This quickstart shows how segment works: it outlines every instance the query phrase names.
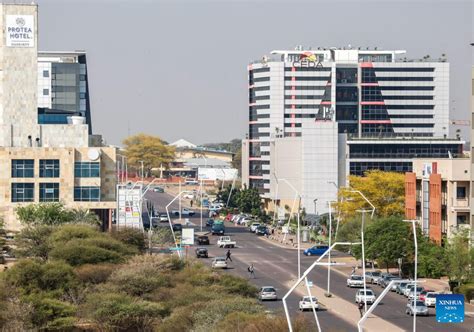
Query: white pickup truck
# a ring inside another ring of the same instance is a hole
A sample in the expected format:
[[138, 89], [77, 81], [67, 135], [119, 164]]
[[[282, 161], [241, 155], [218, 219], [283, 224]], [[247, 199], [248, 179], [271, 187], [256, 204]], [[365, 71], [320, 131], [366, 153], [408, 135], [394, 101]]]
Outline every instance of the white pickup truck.
[[236, 241], [232, 241], [230, 236], [222, 236], [218, 238], [217, 245], [222, 248], [234, 248], [236, 245]]
[[[183, 208], [181, 212], [181, 215], [184, 216], [191, 216], [195, 215], [195, 211], [185, 208]], [[173, 210], [172, 209], [171, 214], [175, 216], [179, 216], [179, 210]]]

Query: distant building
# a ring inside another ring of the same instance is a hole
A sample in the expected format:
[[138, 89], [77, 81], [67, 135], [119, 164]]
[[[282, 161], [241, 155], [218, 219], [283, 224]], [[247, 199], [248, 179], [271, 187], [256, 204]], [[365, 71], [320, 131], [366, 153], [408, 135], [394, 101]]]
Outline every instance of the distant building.
[[[104, 229], [111, 225], [113, 212], [116, 207], [116, 148], [102, 146], [100, 138], [96, 135], [89, 135], [91, 129], [88, 112], [88, 105], [80, 95], [84, 87], [84, 82], [85, 58], [80, 60], [83, 54], [70, 54], [78, 63], [54, 59], [44, 53], [43, 61], [38, 61], [38, 24], [37, 5], [23, 4], [0, 4], [0, 21], [3, 25], [0, 31], [0, 66], [1, 70], [0, 95], [0, 169], [0, 212], [9, 230], [17, 230], [21, 228], [15, 212], [17, 207], [32, 203], [45, 202], [62, 202], [67, 208], [83, 208], [95, 212], [100, 218]], [[66, 120], [71, 114], [70, 121], [56, 122], [47, 117], [57, 110]]]
[[70, 116], [80, 116], [85, 118], [89, 128], [89, 134], [92, 134], [92, 128], [90, 107], [86, 53], [84, 52], [76, 51], [74, 52], [39, 52], [38, 57], [38, 123], [43, 124], [67, 124], [71, 122]]
[[437, 158], [435, 159], [413, 159], [413, 172], [407, 172], [405, 176], [405, 200], [406, 218], [418, 220], [424, 234], [428, 236], [437, 243], [441, 244], [444, 236], [448, 238], [461, 229], [471, 227], [471, 216], [470, 209], [472, 205], [470, 181], [470, 158], [445, 159]]

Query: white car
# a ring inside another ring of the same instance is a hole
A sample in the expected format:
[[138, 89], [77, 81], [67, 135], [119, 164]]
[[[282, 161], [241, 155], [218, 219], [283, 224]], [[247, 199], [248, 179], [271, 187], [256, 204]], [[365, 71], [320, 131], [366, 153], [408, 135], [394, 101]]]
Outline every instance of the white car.
[[190, 200], [194, 199], [194, 195], [191, 193], [187, 193], [183, 195], [183, 198], [186, 199], [192, 199]]
[[358, 289], [355, 296], [355, 302], [358, 303], [362, 302], [363, 304], [366, 300], [367, 304], [372, 304], [374, 303], [376, 298], [375, 294], [371, 289], [367, 289], [365, 295], [364, 294], [364, 290], [362, 289]]
[[[185, 208], [183, 208], [181, 212], [181, 215], [184, 216], [193, 216], [195, 213], [195, 211]], [[174, 210], [170, 213], [173, 214], [175, 216], [179, 216], [179, 210]]]
[[422, 287], [418, 287], [417, 285], [416, 294], [415, 296], [415, 290], [413, 286], [407, 296], [409, 300], [413, 300], [413, 299], [416, 295], [416, 300], [419, 300], [421, 292], [425, 289]]
[[260, 225], [261, 224], [257, 222], [253, 222], [250, 226], [250, 231], [254, 233], [256, 230]]
[[236, 245], [236, 241], [232, 241], [230, 236], [222, 236], [218, 238], [217, 245], [222, 248], [234, 248]]
[[277, 299], [276, 289], [272, 286], [263, 286], [265, 287], [261, 287], [259, 292], [258, 297], [261, 301], [268, 300], [272, 300], [276, 301]]
[[312, 310], [313, 308], [316, 310], [320, 309], [319, 308], [319, 306], [317, 298], [313, 296], [312, 297], [308, 296], [304, 296], [299, 302], [299, 310], [303, 311], [306, 310]]
[[403, 295], [406, 297], [408, 297], [411, 291], [414, 288], [414, 284], [409, 284], [405, 287]]
[[254, 222], [254, 219], [250, 217], [244, 217], [244, 218], [240, 220], [240, 225], [246, 226], [251, 223]]
[[216, 268], [227, 269], [227, 265], [226, 258], [224, 257], [218, 257], [214, 258], [211, 264], [212, 269], [213, 268]]
[[347, 280], [347, 287], [363, 287], [364, 285], [364, 280], [362, 276], [358, 275], [351, 275]]
[[424, 302], [427, 307], [434, 307], [436, 304], [436, 295], [440, 293], [434, 292], [427, 292], [425, 296]]

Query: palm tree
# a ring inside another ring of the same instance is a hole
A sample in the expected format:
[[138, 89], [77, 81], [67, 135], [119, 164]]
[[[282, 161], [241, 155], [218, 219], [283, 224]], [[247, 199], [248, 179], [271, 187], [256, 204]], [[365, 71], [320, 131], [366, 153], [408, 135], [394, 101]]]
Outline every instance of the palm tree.
[[94, 225], [100, 225], [100, 221], [99, 216], [87, 209], [79, 208], [80, 209], [75, 209], [71, 210], [71, 223], [82, 223]]

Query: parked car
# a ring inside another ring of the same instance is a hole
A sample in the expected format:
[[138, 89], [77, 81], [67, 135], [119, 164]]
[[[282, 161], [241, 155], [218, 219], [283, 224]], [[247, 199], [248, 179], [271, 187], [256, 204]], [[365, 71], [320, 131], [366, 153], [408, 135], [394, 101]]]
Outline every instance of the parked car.
[[199, 248], [198, 246], [195, 251], [197, 259], [198, 258], [208, 258], [208, 249], [204, 248]]
[[[395, 292], [397, 288], [398, 282], [396, 283], [394, 283], [391, 288], [390, 291]], [[391, 279], [391, 281], [394, 280], [401, 280], [401, 278], [397, 277], [395, 277]]]
[[377, 270], [375, 271], [368, 271], [365, 273], [366, 277], [366, 279], [367, 283], [371, 283], [372, 284], [377, 283], [377, 281], [381, 276], [381, 271]]
[[383, 272], [380, 276], [378, 280], [377, 278], [376, 284], [379, 285], [380, 285], [381, 282], [383, 278], [387, 276], [392, 275], [391, 273]]
[[176, 232], [181, 232], [183, 227], [182, 226], [181, 224], [173, 224], [172, 227], [173, 231]]
[[[183, 208], [181, 212], [181, 215], [184, 216], [191, 216], [195, 215], [195, 211], [191, 210], [187, 208]], [[172, 213], [173, 215], [178, 216], [179, 216], [179, 210], [173, 210]]]
[[413, 300], [413, 299], [417, 300], [421, 300], [419, 299], [421, 292], [425, 289], [422, 287], [418, 287], [417, 285], [416, 289], [416, 293], [415, 290], [415, 288], [413, 287], [408, 294], [408, 300]]
[[210, 244], [209, 237], [204, 235], [197, 237], [197, 241], [199, 245], [208, 245]]
[[217, 223], [215, 221], [211, 228], [211, 231], [212, 235], [218, 234], [223, 235], [225, 234], [225, 225], [224, 227], [223, 223]]
[[270, 233], [267, 227], [263, 225], [262, 225], [258, 227], [257, 228], [255, 232], [257, 235], [262, 236], [269, 235]]
[[222, 248], [234, 248], [236, 245], [236, 241], [233, 241], [230, 236], [222, 236], [218, 238], [217, 245]]
[[382, 277], [378, 280], [378, 285], [384, 288], [389, 284], [392, 278], [395, 278], [395, 276], [389, 274]]
[[186, 179], [184, 184], [187, 185], [198, 185], [199, 183], [198, 181], [191, 179]]
[[427, 307], [434, 307], [436, 304], [436, 295], [440, 293], [434, 292], [427, 292], [427, 293], [424, 298], [424, 302]]
[[325, 253], [329, 248], [329, 246], [325, 245], [316, 245], [312, 247], [305, 250], [304, 250], [303, 254], [309, 256], [314, 255], [319, 256]]
[[311, 296], [303, 296], [299, 302], [299, 310], [303, 311], [306, 310], [312, 310], [313, 308], [316, 310], [320, 309], [319, 308], [319, 306], [317, 298], [315, 296], [309, 297]]
[[166, 213], [163, 213], [159, 214], [159, 221], [162, 222], [167, 222], [169, 221], [168, 216]]
[[363, 289], [358, 289], [355, 295], [355, 302], [358, 303], [363, 302], [363, 304], [366, 300], [367, 304], [371, 304], [375, 302], [376, 297], [374, 292], [370, 289], [366, 289], [365, 295]]
[[261, 287], [259, 293], [258, 292], [258, 297], [261, 301], [268, 300], [277, 300], [277, 296], [276, 289], [272, 286], [263, 286], [265, 287]]
[[239, 224], [245, 226], [246, 226], [255, 221], [252, 217], [246, 216], [248, 217], [245, 217], [239, 220]]
[[212, 227], [214, 223], [214, 219], [211, 218], [206, 221], [206, 226], [211, 227]]
[[419, 295], [418, 300], [423, 301], [424, 303], [427, 293], [434, 292], [434, 290], [430, 289], [424, 289]]
[[364, 281], [362, 276], [358, 275], [351, 275], [347, 280], [347, 287], [363, 287], [364, 285]]
[[404, 291], [407, 285], [411, 283], [408, 282], [402, 282], [397, 284], [396, 293], [402, 295], [404, 294]]
[[409, 294], [414, 287], [414, 285], [415, 284], [411, 283], [409, 284], [405, 287], [403, 295], [406, 297], [408, 297]]
[[153, 192], [162, 193], [164, 193], [164, 188], [160, 187], [154, 187], [153, 190]]
[[429, 311], [427, 306], [425, 305], [423, 301], [414, 301], [412, 300], [407, 303], [406, 307], [406, 311], [405, 311], [407, 315], [413, 316], [415, 311], [416, 311], [416, 315], [420, 315], [427, 316], [429, 315]]
[[253, 222], [250, 226], [250, 230], [251, 232], [255, 232], [258, 226], [259, 227], [261, 224], [258, 222]]
[[227, 269], [227, 265], [226, 258], [224, 257], [215, 257], [212, 262], [211, 265], [212, 268], [216, 268]]

